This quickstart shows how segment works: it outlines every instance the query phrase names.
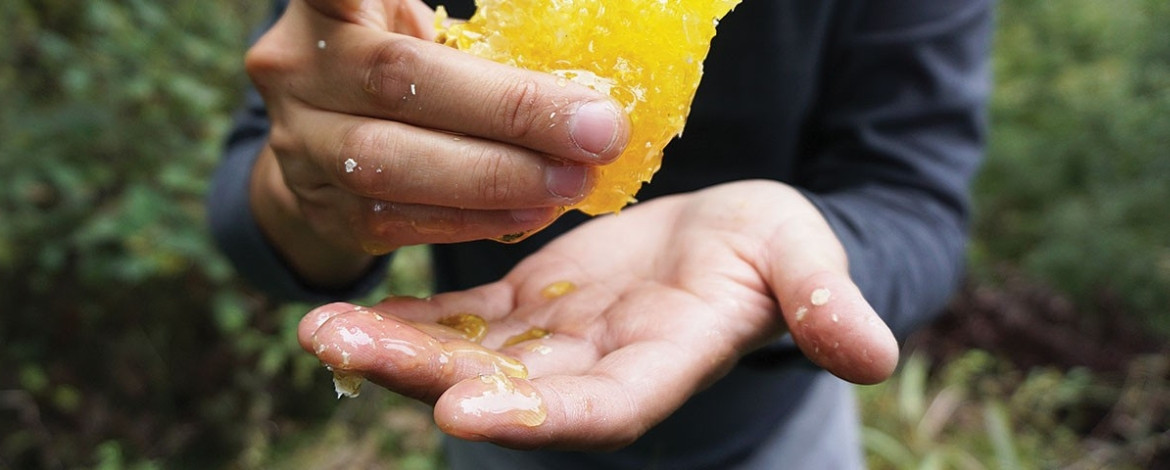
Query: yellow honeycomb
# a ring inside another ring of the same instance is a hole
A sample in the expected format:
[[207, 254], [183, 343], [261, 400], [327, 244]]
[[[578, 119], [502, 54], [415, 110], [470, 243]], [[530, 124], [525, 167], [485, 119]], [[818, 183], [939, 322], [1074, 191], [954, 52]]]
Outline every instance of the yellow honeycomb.
[[[477, 0], [477, 11], [467, 22], [440, 28], [439, 41], [478, 56], [517, 67], [547, 72], [605, 93], [617, 100], [629, 115], [632, 124], [630, 144], [616, 162], [601, 167], [594, 189], [583, 201], [572, 207], [591, 215], [615, 212], [634, 200], [634, 195], [661, 166], [663, 150], [673, 137], [681, 134], [702, 74], [702, 66], [719, 20], [741, 0]], [[440, 10], [440, 25], [446, 14]]]

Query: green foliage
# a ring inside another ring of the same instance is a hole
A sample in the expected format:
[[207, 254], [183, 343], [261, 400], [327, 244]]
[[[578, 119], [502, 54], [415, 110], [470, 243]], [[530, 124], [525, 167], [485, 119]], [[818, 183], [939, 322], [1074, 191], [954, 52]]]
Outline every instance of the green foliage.
[[[0, 261], [0, 468], [103, 468], [262, 467], [337, 462], [337, 448], [360, 457], [342, 461], [359, 467], [388, 462], [403, 468], [434, 468], [434, 432], [391, 395], [336, 405], [327, 373], [296, 344], [295, 326], [310, 305], [276, 306], [241, 286], [205, 233], [203, 197], [245, 80], [241, 67], [246, 38], [268, 3], [233, 0], [154, 2], [147, 0], [5, 0], [0, 6]], [[998, 264], [1017, 265], [1081, 301], [1085, 311], [1132, 312], [1170, 335], [1170, 220], [1165, 215], [1170, 193], [1170, 160], [1164, 156], [1170, 126], [1170, 3], [1161, 0], [1068, 0], [1061, 2], [1002, 0], [995, 66], [997, 78], [990, 160], [978, 183], [974, 268], [985, 274]], [[1114, 380], [1081, 370], [1018, 370], [991, 355], [976, 352], [933, 371], [925, 359], [910, 361], [894, 384], [866, 389], [867, 442], [877, 468], [1041, 468], [1079, 462], [1125, 468], [1166, 447], [1167, 365], [1148, 357]], [[392, 272], [400, 293], [423, 296], [429, 287], [425, 249], [401, 252]]]
[[[898, 375], [885, 385], [859, 388], [864, 420], [863, 438], [872, 469], [1008, 469], [1091, 468], [1130, 469], [1147, 468], [1158, 451], [1170, 447], [1167, 437], [1158, 430], [1170, 417], [1163, 404], [1170, 404], [1170, 360], [1160, 355], [1141, 358], [1128, 370], [1114, 377], [1078, 369], [1037, 368], [1023, 372], [1008, 360], [980, 350], [974, 350], [933, 370], [928, 359], [914, 354], [902, 366]], [[1127, 428], [1134, 419], [1142, 422], [1119, 438], [1116, 427]]]
[[1104, 306], [1110, 314], [1129, 311], [1166, 335], [1170, 335], [1170, 230], [1170, 161], [1167, 157], [1166, 137], [1170, 135], [1170, 31], [1165, 26], [1170, 19], [1170, 4], [1161, 0], [1146, 0], [1037, 2], [1019, 0], [1001, 2], [995, 59], [996, 87], [992, 110], [993, 130], [988, 163], [977, 185], [976, 269], [1002, 263], [1017, 264], [1035, 277], [1054, 285], [1092, 311]]
[[275, 309], [241, 288], [205, 232], [203, 196], [245, 79], [240, 68], [247, 35], [262, 13], [263, 3], [222, 0], [168, 4], [143, 0], [47, 1], [13, 0], [0, 5], [5, 41], [0, 43], [0, 165], [0, 311], [0, 355], [5, 365], [0, 377], [0, 467], [49, 467], [150, 468], [158, 458], [197, 462], [201, 455], [215, 455], [216, 461], [249, 463], [241, 449], [254, 448], [270, 434], [268, 423], [277, 416], [313, 413], [312, 401], [296, 401], [310, 390], [309, 372], [317, 363], [300, 352], [292, 331], [307, 307]]
[[160, 277], [180, 276], [195, 267], [201, 275], [222, 281], [229, 271], [203, 236], [201, 203], [209, 172], [217, 160], [219, 140], [227, 126], [241, 86], [240, 60], [245, 24], [239, 14], [207, 15], [204, 10], [239, 11], [233, 2], [224, 1], [167, 8], [148, 1], [45, 2], [7, 1], [5, 20], [13, 23], [1, 53], [14, 68], [0, 78], [7, 104], [0, 109], [0, 172], [7, 179], [0, 200], [5, 219], [0, 231], [0, 256], [6, 271], [33, 276], [28, 284], [40, 295], [54, 288], [60, 276], [72, 276], [85, 287], [100, 287], [112, 283], [139, 284]]

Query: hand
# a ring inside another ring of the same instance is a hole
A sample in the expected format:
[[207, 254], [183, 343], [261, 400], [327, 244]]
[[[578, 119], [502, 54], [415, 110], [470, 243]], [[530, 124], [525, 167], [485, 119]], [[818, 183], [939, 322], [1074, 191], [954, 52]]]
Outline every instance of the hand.
[[[437, 295], [429, 299], [391, 298], [369, 309], [341, 303], [319, 307], [304, 318], [299, 333], [301, 344], [334, 370], [359, 374], [392, 390], [435, 405], [434, 420], [444, 432], [466, 439], [491, 441], [510, 447], [611, 448], [628, 444], [680, 407], [685, 400], [729, 371], [741, 356], [779, 337], [786, 328], [806, 356], [843, 379], [872, 384], [888, 377], [897, 365], [897, 342], [849, 278], [845, 253], [821, 214], [798, 192], [777, 182], [738, 182], [636, 205], [617, 215], [597, 218], [562, 236], [522, 262], [501, 281], [469, 290]], [[487, 319], [487, 333], [477, 344], [455, 329], [438, 326], [436, 321], [467, 312]], [[509, 339], [527, 332], [535, 338], [509, 345]], [[576, 287], [559, 296], [548, 287], [567, 287], [566, 280]]]
[[265, 232], [298, 272], [312, 280], [327, 282], [358, 273], [372, 254], [384, 253], [406, 245], [465, 241], [528, 232], [552, 222], [564, 207], [580, 200], [591, 187], [591, 167], [616, 159], [628, 138], [628, 119], [609, 98], [585, 87], [560, 82], [550, 75], [510, 68], [432, 42], [434, 13], [419, 0], [293, 0], [284, 15], [248, 53], [246, 67], [266, 103], [272, 125], [268, 143], [254, 169], [251, 192], [253, 209]]

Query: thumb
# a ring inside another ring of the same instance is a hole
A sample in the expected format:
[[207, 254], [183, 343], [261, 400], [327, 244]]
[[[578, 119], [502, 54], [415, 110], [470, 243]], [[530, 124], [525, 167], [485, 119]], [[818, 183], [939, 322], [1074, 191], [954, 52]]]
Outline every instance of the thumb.
[[892, 332], [867, 301], [848, 275], [848, 265], [844, 251], [831, 229], [818, 212], [797, 223], [785, 223], [774, 238], [765, 275], [780, 305], [783, 316], [796, 344], [811, 361], [843, 379], [860, 384], [871, 384], [883, 381], [891, 376], [898, 363], [898, 344]]

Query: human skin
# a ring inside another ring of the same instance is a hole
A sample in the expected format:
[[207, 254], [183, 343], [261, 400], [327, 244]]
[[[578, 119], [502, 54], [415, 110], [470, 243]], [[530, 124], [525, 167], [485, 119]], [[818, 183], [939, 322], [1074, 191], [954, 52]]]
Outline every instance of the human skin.
[[[357, 373], [386, 388], [434, 405], [434, 420], [444, 432], [466, 439], [485, 440], [516, 448], [610, 449], [626, 445], [681, 406], [687, 398], [725, 374], [743, 355], [775, 339], [787, 328], [806, 357], [842, 378], [862, 384], [884, 381], [897, 366], [898, 346], [892, 334], [849, 279], [845, 254], [821, 215], [797, 190], [772, 181], [743, 181], [637, 204], [618, 215], [599, 217], [563, 235], [523, 261], [502, 280], [469, 290], [440, 294], [428, 299], [391, 298], [369, 308], [341, 302], [322, 306], [305, 317], [298, 332], [301, 344], [333, 369]], [[434, 326], [439, 319], [460, 313], [472, 313], [488, 320], [488, 333], [479, 344], [463, 340], [459, 332]], [[552, 335], [505, 347], [506, 339], [535, 327]], [[511, 362], [512, 357], [527, 365], [528, 377], [502, 377], [497, 373]], [[562, 280], [574, 283], [577, 289], [551, 300], [541, 290]], [[495, 398], [490, 412], [477, 405], [487, 395]]]
[[[740, 357], [788, 332], [812, 361], [846, 380], [872, 384], [890, 376], [899, 355], [894, 337], [850, 279], [845, 252], [819, 211], [795, 189], [775, 181], [743, 181], [637, 204], [614, 216], [599, 217], [563, 235], [522, 262], [502, 280], [481, 287], [422, 299], [393, 298], [368, 308], [340, 302], [315, 309], [301, 322], [300, 344], [334, 369], [361, 374], [378, 385], [434, 405], [435, 422], [450, 435], [520, 448], [608, 449], [627, 445], [733, 367]], [[488, 62], [430, 42], [433, 13], [418, 1], [293, 1], [283, 18], [248, 53], [247, 68], [268, 106], [273, 129], [252, 173], [251, 204], [263, 231], [303, 279], [319, 287], [347, 285], [367, 268], [373, 256], [409, 245], [493, 238], [543, 227], [589, 190], [591, 167], [615, 159], [626, 143], [629, 123], [606, 96], [544, 75]], [[462, 312], [486, 318], [489, 333], [477, 344], [436, 322]], [[569, 280], [577, 289], [552, 299], [540, 293], [547, 285]], [[507, 339], [536, 327], [552, 335], [504, 347]], [[526, 377], [504, 375], [518, 359], [528, 368]]]
[[250, 191], [252, 208], [265, 234], [304, 280], [321, 287], [344, 285], [364, 271], [375, 254], [387, 253], [402, 246], [496, 238], [542, 228], [561, 214], [563, 207], [581, 200], [592, 185], [591, 167], [614, 160], [624, 147], [629, 135], [629, 121], [610, 98], [583, 86], [561, 83], [550, 75], [503, 66], [432, 42], [434, 13], [420, 1], [313, 1], [292, 1], [283, 17], [247, 53], [246, 69], [267, 104], [272, 131], [253, 169]]

